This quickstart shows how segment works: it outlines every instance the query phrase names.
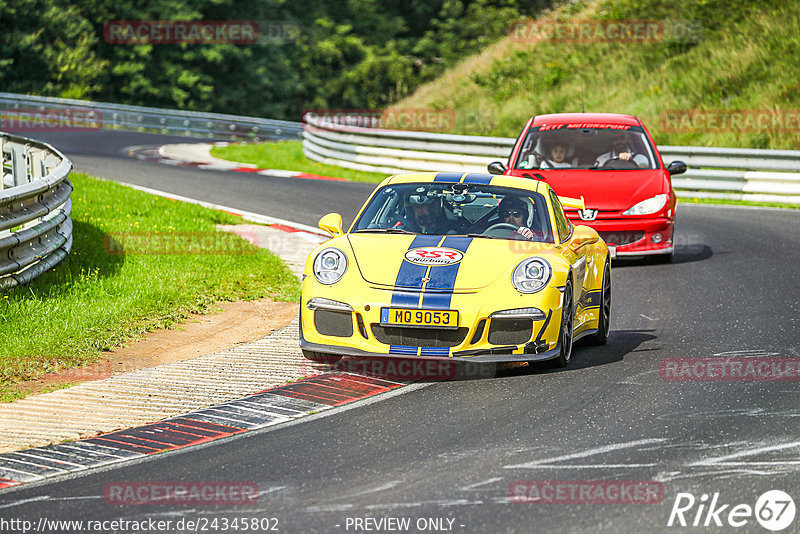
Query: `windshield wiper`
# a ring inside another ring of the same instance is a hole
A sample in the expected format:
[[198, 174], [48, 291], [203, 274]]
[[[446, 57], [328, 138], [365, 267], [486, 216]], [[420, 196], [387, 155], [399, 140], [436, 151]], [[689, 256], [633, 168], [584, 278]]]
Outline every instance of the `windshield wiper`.
[[498, 239], [508, 239], [503, 237], [486, 235], [481, 233], [469, 233], [471, 234], [466, 234], [466, 237], [475, 238], [479, 238]]
[[405, 234], [416, 235], [416, 232], [411, 232], [407, 230], [399, 228], [366, 228], [364, 229], [359, 229], [354, 231], [353, 233], [390, 233]]

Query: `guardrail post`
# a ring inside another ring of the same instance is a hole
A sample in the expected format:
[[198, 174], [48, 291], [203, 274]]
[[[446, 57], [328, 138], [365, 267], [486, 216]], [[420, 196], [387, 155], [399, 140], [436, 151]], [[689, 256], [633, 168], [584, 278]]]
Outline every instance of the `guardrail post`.
[[39, 179], [46, 175], [43, 164], [43, 160], [41, 151], [31, 149], [29, 153], [30, 154], [31, 176], [31, 181]]
[[12, 171], [13, 180], [12, 181], [12, 187], [14, 187], [28, 183], [28, 178], [27, 163], [24, 151], [14, 147], [11, 147]]

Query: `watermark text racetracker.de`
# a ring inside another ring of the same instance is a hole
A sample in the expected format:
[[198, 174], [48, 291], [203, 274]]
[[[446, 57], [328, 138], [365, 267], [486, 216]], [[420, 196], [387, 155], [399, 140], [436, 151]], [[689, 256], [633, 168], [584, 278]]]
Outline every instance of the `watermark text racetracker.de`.
[[[333, 372], [352, 373], [397, 381], [442, 381], [493, 378], [497, 375], [497, 364], [490, 362], [473, 362], [455, 361], [443, 358], [433, 359], [427, 359], [423, 357], [412, 357], [392, 356], [390, 357], [346, 357], [332, 364], [326, 372]], [[302, 365], [306, 374], [311, 375], [317, 372], [311, 362], [305, 360]]]
[[378, 128], [394, 130], [419, 131], [452, 131], [456, 125], [456, 115], [454, 109], [414, 108], [388, 108], [386, 109], [313, 109], [305, 110], [303, 114], [304, 121], [310, 119], [323, 126], [345, 126], [367, 128]]
[[514, 42], [531, 43], [547, 42], [556, 43], [616, 43], [637, 44], [654, 43], [663, 41], [674, 42], [697, 42], [702, 36], [702, 27], [699, 21], [683, 20], [635, 20], [607, 19], [603, 20], [581, 19], [558, 20], [554, 19], [538, 19], [536, 20], [520, 20], [512, 22], [509, 29], [509, 39]]
[[257, 237], [244, 232], [237, 234], [225, 232], [113, 232], [106, 235], [104, 239], [104, 249], [108, 255], [215, 255], [238, 254], [254, 254], [258, 248], [253, 244], [257, 242]]
[[732, 133], [744, 132], [748, 133], [769, 132], [779, 132], [800, 134], [800, 109], [789, 109], [785, 110], [775, 109], [732, 110], [728, 109], [677, 109], [662, 112], [659, 117], [660, 128], [666, 132], [696, 132], [719, 133], [725, 132]]
[[508, 500], [513, 503], [555, 504], [656, 504], [662, 502], [664, 494], [664, 489], [662, 483], [656, 481], [634, 480], [525, 480], [510, 482], [508, 492]]
[[103, 29], [104, 41], [109, 44], [139, 45], [144, 44], [158, 45], [169, 44], [234, 44], [238, 45], [267, 44], [281, 45], [296, 41], [300, 35], [300, 27], [295, 21], [246, 20], [202, 20], [180, 21], [150, 20], [113, 20], [105, 23]]
[[681, 358], [666, 358], [660, 361], [660, 374], [662, 379], [666, 381], [697, 381], [722, 382], [745, 381], [800, 381], [800, 358], [792, 357], [762, 357], [717, 356], [713, 357]]
[[90, 109], [54, 107], [37, 107], [39, 108], [0, 109], [0, 129], [7, 131], [92, 131], [101, 129], [103, 125], [102, 115], [99, 111]]

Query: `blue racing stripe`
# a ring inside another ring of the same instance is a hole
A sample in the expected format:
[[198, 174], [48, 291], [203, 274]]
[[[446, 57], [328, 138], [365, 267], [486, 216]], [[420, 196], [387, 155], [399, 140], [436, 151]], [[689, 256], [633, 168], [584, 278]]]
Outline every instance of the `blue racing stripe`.
[[[423, 296], [422, 305], [422, 309], [426, 309], [445, 310], [450, 309], [450, 303], [457, 276], [461, 262], [452, 265], [431, 267], [429, 276], [430, 280], [426, 286], [426, 291]], [[446, 237], [441, 246], [443, 247], [455, 249], [465, 254], [473, 238], [465, 237]], [[432, 290], [435, 292], [428, 292]]]
[[488, 185], [491, 181], [494, 176], [490, 174], [474, 173], [470, 173], [464, 178], [463, 183], [474, 184], [481, 184]]
[[[415, 293], [414, 290], [420, 291], [423, 285], [422, 278], [424, 278], [427, 272], [427, 266], [415, 264], [403, 259], [396, 278], [395, 287], [409, 288], [409, 290], [397, 289], [393, 291], [391, 305], [392, 307], [411, 308], [417, 308], [419, 300], [419, 292]], [[437, 246], [442, 237], [437, 236], [423, 235], [418, 235], [414, 239], [408, 249], [409, 250], [421, 247], [432, 246]]]
[[449, 348], [445, 347], [421, 347], [421, 356], [449, 356]]
[[437, 174], [435, 178], [434, 177], [434, 182], [459, 182], [464, 173], [447, 172], [441, 172]]
[[390, 345], [389, 353], [392, 354], [413, 355], [417, 355], [417, 347], [409, 346], [404, 346]]

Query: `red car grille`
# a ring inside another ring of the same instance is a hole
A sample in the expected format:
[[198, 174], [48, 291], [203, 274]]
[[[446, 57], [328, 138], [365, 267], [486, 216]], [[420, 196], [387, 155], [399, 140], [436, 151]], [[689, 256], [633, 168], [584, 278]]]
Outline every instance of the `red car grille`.
[[600, 231], [599, 234], [604, 241], [608, 244], [613, 244], [618, 246], [622, 246], [636, 242], [644, 238], [645, 233], [641, 231], [630, 231], [612, 232]]

